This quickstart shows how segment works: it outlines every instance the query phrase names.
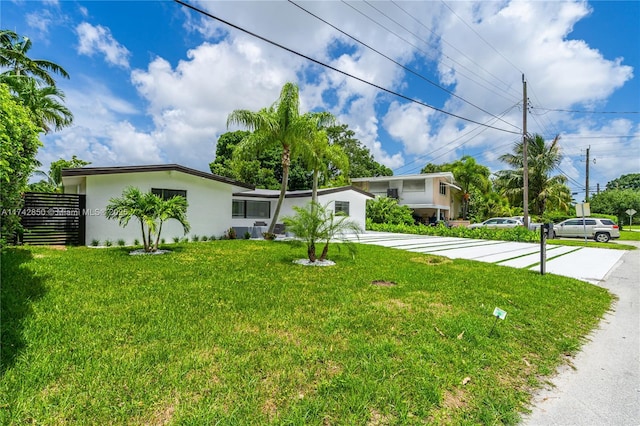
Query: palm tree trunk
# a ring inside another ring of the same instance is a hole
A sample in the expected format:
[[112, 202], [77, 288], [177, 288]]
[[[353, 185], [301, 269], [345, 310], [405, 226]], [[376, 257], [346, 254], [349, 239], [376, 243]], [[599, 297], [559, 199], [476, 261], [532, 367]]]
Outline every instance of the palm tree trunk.
[[143, 220], [141, 219], [140, 218], [141, 232], [142, 234], [144, 251], [148, 251], [148, 246], [145, 233], [144, 224]]
[[164, 222], [160, 221], [159, 227], [155, 242], [153, 250], [156, 251], [158, 248], [160, 237], [163, 223]]
[[315, 246], [314, 242], [311, 242], [308, 247], [308, 258], [310, 262], [315, 262], [316, 260], [316, 253]]
[[315, 203], [317, 202], [318, 179], [319, 172], [316, 168], [313, 172], [313, 177], [312, 196], [312, 202]]
[[290, 151], [289, 147], [284, 147], [282, 157], [283, 174], [282, 179], [280, 193], [274, 214], [273, 213], [272, 219], [270, 225], [268, 229], [268, 233], [273, 234], [285, 195], [288, 184], [288, 180], [290, 165]]
[[328, 252], [329, 242], [326, 242], [325, 246], [324, 247], [320, 257], [319, 260], [322, 261], [326, 260], [326, 259]]

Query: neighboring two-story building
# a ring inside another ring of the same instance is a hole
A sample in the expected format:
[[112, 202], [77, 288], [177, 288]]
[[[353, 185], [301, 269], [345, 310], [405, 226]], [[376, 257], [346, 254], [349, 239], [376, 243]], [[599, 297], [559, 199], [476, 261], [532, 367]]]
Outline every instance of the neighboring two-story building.
[[455, 183], [453, 174], [449, 172], [378, 177], [352, 178], [352, 185], [376, 196], [384, 196], [394, 198], [398, 200], [399, 205], [406, 205], [414, 211], [414, 217], [424, 223], [428, 223], [437, 220], [449, 220], [457, 218], [459, 207], [456, 197], [452, 197], [452, 192], [461, 190]]

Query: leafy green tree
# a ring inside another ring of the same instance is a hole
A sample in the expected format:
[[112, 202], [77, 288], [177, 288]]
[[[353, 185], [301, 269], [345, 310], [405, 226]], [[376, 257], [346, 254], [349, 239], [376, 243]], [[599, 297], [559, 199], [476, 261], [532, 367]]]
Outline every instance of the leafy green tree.
[[[392, 170], [387, 167], [376, 162], [373, 156], [370, 152], [359, 140], [355, 138], [355, 133], [345, 124], [328, 127], [327, 133], [331, 145], [336, 145], [342, 148], [348, 159], [349, 166], [348, 175], [349, 178], [385, 176], [393, 176]], [[339, 165], [330, 165], [327, 176], [329, 180], [338, 180], [340, 184], [347, 183], [339, 178], [343, 173]]]
[[[558, 135], [550, 143], [546, 143], [543, 137], [538, 134], [528, 138], [528, 165], [529, 187], [529, 204], [532, 208], [532, 213], [542, 216], [546, 210], [547, 199], [555, 199], [556, 204], [560, 204], [561, 199], [567, 206], [570, 202], [570, 192], [565, 190], [567, 177], [560, 175], [551, 176], [551, 173], [559, 167], [562, 157]], [[521, 141], [515, 144], [513, 153], [504, 154], [499, 159], [513, 168], [509, 170], [503, 170], [496, 173], [497, 177], [495, 181], [496, 187], [508, 197], [512, 205], [522, 206], [523, 182], [523, 142]], [[566, 197], [569, 192], [569, 198]]]
[[[283, 217], [283, 222], [289, 232], [293, 233], [297, 238], [290, 243], [295, 244], [304, 244], [307, 248], [307, 256], [310, 262], [314, 262], [318, 260], [322, 261], [327, 259], [329, 245], [332, 240], [343, 239], [345, 234], [356, 234], [362, 232], [360, 226], [345, 215], [337, 214], [328, 205], [322, 205], [313, 201], [302, 207], [294, 206], [295, 216]], [[318, 259], [316, 253], [316, 244], [325, 243], [321, 255]], [[348, 241], [343, 241], [348, 248], [354, 248]]]
[[374, 223], [401, 224], [412, 225], [414, 222], [412, 209], [407, 206], [402, 206], [398, 204], [398, 200], [388, 197], [376, 197], [375, 199], [367, 200], [366, 207], [366, 218]]
[[38, 137], [38, 128], [32, 121], [29, 111], [12, 97], [7, 86], [0, 82], [0, 206], [2, 210], [0, 218], [0, 246], [20, 230], [19, 216], [15, 214], [15, 210], [22, 207], [23, 201], [21, 196], [33, 171], [39, 164], [36, 158], [38, 148], [42, 145]]
[[270, 107], [264, 108], [257, 112], [246, 110], [234, 110], [227, 119], [227, 125], [238, 124], [249, 128], [252, 132], [244, 138], [236, 148], [237, 156], [245, 158], [275, 146], [283, 147], [281, 161], [283, 171], [279, 197], [268, 231], [269, 233], [273, 233], [281, 208], [284, 199], [288, 184], [291, 159], [297, 156], [303, 143], [303, 138], [307, 135], [308, 121], [301, 118], [299, 110], [299, 91], [298, 86], [292, 83], [286, 83], [282, 89], [278, 100]]
[[629, 189], [640, 190], [640, 173], [632, 173], [623, 175], [611, 181], [606, 184], [606, 190], [625, 189]]
[[35, 175], [44, 178], [44, 179], [34, 184], [30, 185], [29, 190], [36, 192], [58, 192], [63, 193], [64, 189], [62, 183], [62, 169], [67, 168], [81, 168], [92, 163], [80, 159], [73, 155], [71, 160], [60, 159], [51, 163], [48, 173], [40, 170], [36, 171]]
[[615, 189], [603, 191], [593, 196], [590, 200], [591, 213], [598, 213], [610, 215], [615, 215], [618, 219], [618, 224], [623, 224], [628, 223], [629, 217], [626, 213], [626, 210], [631, 209], [635, 210], [640, 213], [640, 190], [629, 189], [619, 190]]
[[[111, 198], [106, 208], [106, 219], [118, 220], [120, 226], [124, 227], [128, 225], [129, 221], [134, 218], [139, 221], [142, 236], [144, 252], [153, 252], [157, 250], [163, 223], [170, 219], [175, 219], [182, 225], [185, 235], [190, 229], [186, 214], [188, 203], [184, 197], [178, 196], [165, 200], [152, 193], [143, 193], [136, 187], [126, 187], [121, 198]], [[152, 241], [155, 234], [155, 242]]]

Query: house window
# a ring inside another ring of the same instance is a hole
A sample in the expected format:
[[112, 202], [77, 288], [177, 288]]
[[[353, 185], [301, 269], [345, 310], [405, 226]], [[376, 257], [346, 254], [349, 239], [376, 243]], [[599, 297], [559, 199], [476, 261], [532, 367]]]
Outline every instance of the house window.
[[440, 182], [439, 185], [439, 191], [440, 195], [446, 195], [447, 193], [447, 186], [444, 182]]
[[425, 181], [426, 180], [423, 179], [419, 180], [407, 180], [403, 181], [403, 191], [408, 192], [424, 192], [425, 190]]
[[152, 187], [151, 192], [159, 197], [164, 200], [168, 200], [176, 196], [181, 196], [185, 198], [186, 200], [187, 194], [187, 190], [165, 189], [157, 188], [153, 188]]
[[270, 201], [237, 200], [232, 200], [232, 218], [237, 218], [266, 219], [270, 218]]
[[334, 206], [334, 210], [336, 214], [338, 213], [342, 213], [347, 216], [349, 216], [349, 202], [347, 201], [335, 201]]

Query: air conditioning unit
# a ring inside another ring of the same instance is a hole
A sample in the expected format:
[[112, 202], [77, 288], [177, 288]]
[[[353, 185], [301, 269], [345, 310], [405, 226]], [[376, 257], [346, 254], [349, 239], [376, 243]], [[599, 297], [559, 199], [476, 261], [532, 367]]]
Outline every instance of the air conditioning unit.
[[387, 197], [397, 199], [399, 199], [398, 190], [397, 188], [390, 188], [388, 189], [387, 190]]

